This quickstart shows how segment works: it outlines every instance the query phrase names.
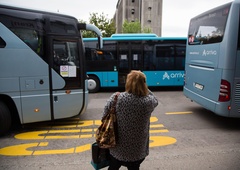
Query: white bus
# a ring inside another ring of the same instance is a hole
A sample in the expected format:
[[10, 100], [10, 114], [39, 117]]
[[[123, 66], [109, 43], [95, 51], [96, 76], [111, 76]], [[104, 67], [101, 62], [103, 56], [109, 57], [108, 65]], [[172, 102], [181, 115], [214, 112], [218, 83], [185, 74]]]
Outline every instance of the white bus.
[[188, 34], [188, 41], [186, 51], [185, 80], [184, 93], [187, 97], [209, 110], [219, 115], [226, 117], [240, 117], [240, 10], [240, 0], [236, 0], [208, 11], [191, 19]]
[[80, 30], [90, 30], [96, 32], [99, 38], [100, 46], [102, 46], [101, 37], [101, 33], [99, 29], [92, 25], [84, 24], [80, 24], [76, 18], [70, 16], [40, 11], [0, 5], [0, 135], [4, 134], [11, 126], [13, 120], [18, 120], [23, 124], [41, 121], [46, 121], [76, 116], [83, 113], [87, 109], [88, 99], [87, 80], [85, 68], [85, 51]]

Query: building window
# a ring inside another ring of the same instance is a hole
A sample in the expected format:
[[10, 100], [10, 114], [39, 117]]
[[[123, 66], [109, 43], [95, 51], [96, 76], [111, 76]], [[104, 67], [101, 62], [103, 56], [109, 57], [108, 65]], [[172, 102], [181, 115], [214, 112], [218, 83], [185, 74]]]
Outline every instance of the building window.
[[132, 0], [132, 3], [136, 2], [134, 1], [136, 0]]
[[148, 7], [149, 12], [152, 8], [153, 7]]
[[151, 20], [148, 20], [148, 23], [151, 23]]
[[131, 12], [133, 15], [135, 13], [135, 9], [132, 9]]

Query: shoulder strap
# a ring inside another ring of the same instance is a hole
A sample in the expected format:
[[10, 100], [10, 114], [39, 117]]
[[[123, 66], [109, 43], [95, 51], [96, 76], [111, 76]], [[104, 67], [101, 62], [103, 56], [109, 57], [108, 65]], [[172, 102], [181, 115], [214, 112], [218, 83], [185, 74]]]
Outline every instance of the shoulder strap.
[[115, 108], [116, 103], [117, 103], [118, 96], [120, 95], [120, 92], [117, 92], [114, 98], [113, 108], [114, 106]]

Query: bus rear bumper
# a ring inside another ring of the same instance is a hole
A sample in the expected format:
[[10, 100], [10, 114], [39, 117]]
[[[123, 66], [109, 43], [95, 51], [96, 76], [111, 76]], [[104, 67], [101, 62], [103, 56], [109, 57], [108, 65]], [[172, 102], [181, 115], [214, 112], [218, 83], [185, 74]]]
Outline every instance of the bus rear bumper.
[[206, 109], [211, 111], [220, 116], [229, 117], [229, 113], [230, 111], [228, 109], [228, 102], [224, 103], [220, 103], [207, 98], [196, 93], [192, 91], [186, 87], [184, 85], [183, 92], [183, 93], [186, 97], [200, 105]]

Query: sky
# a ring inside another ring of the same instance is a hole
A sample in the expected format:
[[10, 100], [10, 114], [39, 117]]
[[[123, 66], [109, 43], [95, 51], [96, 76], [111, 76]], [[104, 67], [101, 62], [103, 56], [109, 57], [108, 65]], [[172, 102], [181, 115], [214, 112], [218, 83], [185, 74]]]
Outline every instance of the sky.
[[[29, 8], [36, 9], [53, 12], [58, 12], [64, 14], [70, 15], [75, 17], [78, 19], [88, 22], [91, 13], [96, 13], [101, 14], [103, 13], [106, 17], [110, 19], [113, 17], [116, 10], [116, 7], [118, 0], [0, 0], [0, 4]], [[232, 2], [232, 0], [163, 0], [162, 27], [162, 36], [167, 37], [179, 36], [183, 37], [187, 36], [188, 27], [190, 19], [195, 16], [210, 9], [229, 2]]]

